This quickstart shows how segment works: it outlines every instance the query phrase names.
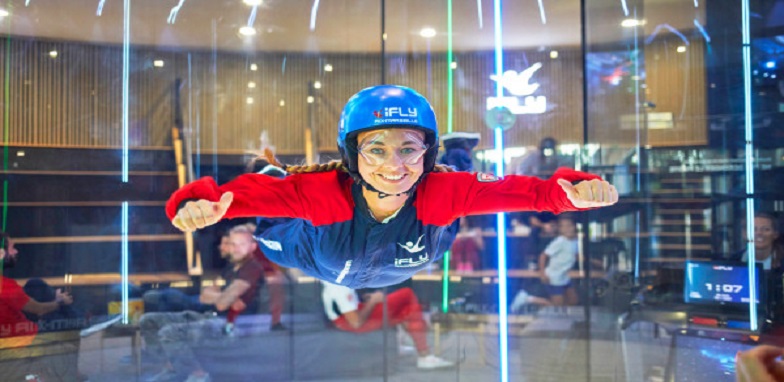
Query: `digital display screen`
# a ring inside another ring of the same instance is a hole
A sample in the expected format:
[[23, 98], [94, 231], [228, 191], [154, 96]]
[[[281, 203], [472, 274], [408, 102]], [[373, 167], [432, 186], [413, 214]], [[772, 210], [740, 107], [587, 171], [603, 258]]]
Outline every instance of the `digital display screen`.
[[[684, 296], [685, 302], [692, 303], [749, 304], [750, 287], [748, 269], [746, 265], [742, 263], [736, 264], [712, 262], [686, 262]], [[761, 267], [757, 265], [756, 286], [756, 302], [760, 301], [760, 280], [763, 276]]]

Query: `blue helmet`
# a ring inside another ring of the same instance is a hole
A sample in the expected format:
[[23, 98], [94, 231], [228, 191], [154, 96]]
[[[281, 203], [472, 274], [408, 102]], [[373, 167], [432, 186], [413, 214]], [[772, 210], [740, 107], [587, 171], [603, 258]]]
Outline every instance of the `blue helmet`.
[[431, 172], [435, 164], [439, 146], [438, 129], [435, 113], [427, 99], [412, 89], [406, 87], [394, 85], [380, 85], [361, 90], [349, 99], [341, 115], [337, 140], [338, 146], [344, 165], [355, 179], [359, 178], [357, 163], [357, 136], [359, 132], [387, 128], [403, 128], [416, 129], [425, 133], [425, 142], [429, 147], [424, 157], [424, 174]]

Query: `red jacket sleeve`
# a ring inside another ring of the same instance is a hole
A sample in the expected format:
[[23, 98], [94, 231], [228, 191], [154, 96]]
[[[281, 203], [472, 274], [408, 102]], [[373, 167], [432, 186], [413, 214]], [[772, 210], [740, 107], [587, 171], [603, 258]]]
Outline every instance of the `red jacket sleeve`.
[[345, 174], [334, 171], [316, 173], [294, 174], [282, 179], [260, 174], [245, 174], [219, 187], [212, 178], [206, 177], [188, 184], [173, 193], [166, 205], [166, 213], [170, 220], [173, 219], [182, 203], [189, 200], [205, 199], [213, 202], [218, 201], [223, 193], [230, 191], [234, 194], [233, 201], [224, 218], [251, 217], [265, 217], [274, 218], [279, 217], [307, 219], [315, 225], [329, 224], [350, 219], [353, 213], [353, 202], [350, 191], [350, 178]]
[[502, 212], [535, 211], [549, 211], [555, 213], [580, 210], [573, 206], [562, 189], [557, 183], [557, 179], [564, 179], [571, 182], [584, 180], [601, 179], [596, 175], [577, 171], [566, 168], [559, 168], [548, 181], [526, 176], [510, 175], [503, 178], [497, 178], [485, 174], [457, 172], [453, 173], [432, 173], [424, 180], [418, 193], [422, 197], [417, 200], [419, 218], [426, 224], [445, 225], [462, 216], [488, 214]]

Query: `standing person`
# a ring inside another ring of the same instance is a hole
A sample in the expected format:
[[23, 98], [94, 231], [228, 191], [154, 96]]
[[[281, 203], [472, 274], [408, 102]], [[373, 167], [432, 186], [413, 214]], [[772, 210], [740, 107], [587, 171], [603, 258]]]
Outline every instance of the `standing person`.
[[[364, 333], [383, 329], [383, 304], [384, 294], [379, 291], [367, 294], [361, 303], [356, 292], [348, 287], [337, 285], [322, 281], [323, 288], [322, 296], [325, 312], [336, 327], [341, 330], [358, 333]], [[423, 318], [419, 301], [411, 288], [402, 288], [387, 294], [387, 302], [389, 321], [390, 326], [401, 325], [414, 341], [419, 356], [417, 360], [417, 367], [421, 369], [433, 369], [454, 366], [453, 362], [444, 360], [430, 353], [426, 337], [427, 325]]]
[[[762, 212], [756, 212], [754, 218], [754, 236], [755, 258], [756, 262], [761, 263], [766, 271], [782, 267], [781, 259], [784, 255], [782, 247], [779, 242], [780, 236], [780, 232], [778, 219], [774, 216], [768, 213]], [[742, 259], [744, 262], [748, 261], [748, 253], [744, 252]], [[742, 230], [744, 240], [746, 237], [746, 229]]]
[[484, 247], [484, 242], [480, 228], [473, 228], [468, 225], [467, 219], [461, 219], [459, 225], [459, 231], [456, 236], [451, 249], [450, 263], [450, 268], [460, 272], [472, 272], [480, 269], [480, 254]]
[[578, 253], [578, 247], [576, 226], [574, 220], [565, 214], [558, 218], [558, 230], [559, 234], [546, 248], [539, 258], [539, 266], [541, 282], [548, 287], [550, 302], [555, 306], [572, 305], [577, 305], [577, 296], [568, 273], [577, 261]]
[[460, 132], [453, 132], [443, 136], [442, 140], [445, 148], [445, 152], [439, 163], [452, 167], [457, 171], [471, 172], [473, 168], [472, 151], [479, 143], [481, 136], [479, 133]]
[[211, 380], [209, 374], [201, 368], [191, 347], [197, 345], [202, 341], [222, 338], [227, 331], [233, 330], [235, 320], [241, 320], [237, 315], [243, 312], [253, 314], [258, 286], [264, 281], [262, 266], [253, 256], [256, 245], [252, 232], [248, 225], [240, 225], [230, 229], [230, 260], [233, 265], [231, 273], [227, 273], [227, 286], [222, 290], [214, 286], [204, 288], [200, 296], [200, 303], [214, 305], [219, 312], [226, 312], [226, 317], [215, 317], [211, 314], [192, 311], [145, 313], [140, 320], [141, 334], [144, 338], [148, 353], [162, 358], [165, 364], [163, 370], [148, 380], [154, 382], [181, 381], [186, 377], [188, 382], [202, 382]]
[[[612, 205], [619, 199], [615, 188], [595, 175], [560, 168], [550, 180], [513, 175], [500, 179], [491, 175], [453, 172], [435, 164], [439, 143], [435, 114], [427, 100], [409, 88], [391, 85], [381, 85], [362, 90], [349, 100], [342, 113], [338, 135], [338, 147], [343, 160], [321, 165], [284, 167], [289, 174], [284, 180], [258, 174], [245, 174], [220, 187], [210, 178], [203, 178], [176, 191], [166, 204], [166, 212], [174, 225], [184, 231], [192, 231], [214, 224], [224, 218], [263, 216], [296, 218], [257, 233], [256, 237], [268, 258], [282, 266], [299, 268], [310, 276], [352, 288], [388, 286], [402, 282], [440, 258], [450, 248], [455, 236], [454, 221], [462, 216], [529, 210], [548, 210], [556, 213]], [[278, 164], [268, 150], [268, 161]]]

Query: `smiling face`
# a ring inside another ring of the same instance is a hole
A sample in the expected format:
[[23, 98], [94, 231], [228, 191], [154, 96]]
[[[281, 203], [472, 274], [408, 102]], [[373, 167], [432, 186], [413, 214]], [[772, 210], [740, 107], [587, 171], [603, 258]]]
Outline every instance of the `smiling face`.
[[394, 128], [376, 130], [359, 133], [357, 137], [359, 156], [358, 161], [358, 169], [360, 174], [365, 181], [377, 190], [387, 194], [394, 195], [408, 191], [417, 181], [423, 173], [424, 165], [424, 155], [427, 149], [424, 133], [413, 129]]
[[772, 221], [766, 217], [755, 217], [754, 222], [754, 245], [757, 250], [770, 250], [773, 246], [774, 241], [778, 238], [779, 234], [776, 230]]

